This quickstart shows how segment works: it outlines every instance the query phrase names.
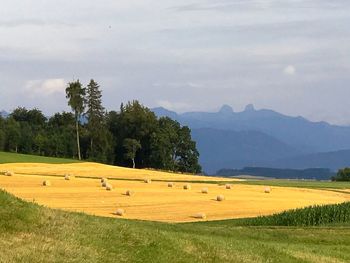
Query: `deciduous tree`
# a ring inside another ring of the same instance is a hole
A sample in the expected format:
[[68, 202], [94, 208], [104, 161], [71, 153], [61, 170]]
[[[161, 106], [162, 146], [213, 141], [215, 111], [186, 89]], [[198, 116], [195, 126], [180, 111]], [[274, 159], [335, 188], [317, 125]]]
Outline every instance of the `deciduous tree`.
[[142, 147], [139, 141], [134, 139], [129, 138], [125, 138], [127, 139], [124, 139], [123, 146], [124, 147], [126, 152], [125, 153], [125, 158], [131, 160], [132, 160], [133, 166], [134, 169], [135, 167], [135, 159], [137, 151], [142, 148]]
[[78, 155], [78, 159], [81, 160], [80, 142], [79, 133], [79, 125], [81, 116], [84, 111], [85, 101], [85, 97], [86, 91], [83, 87], [79, 80], [67, 84], [69, 85], [66, 89], [66, 97], [68, 100], [68, 104], [71, 108], [73, 111], [75, 116], [76, 136], [77, 149]]

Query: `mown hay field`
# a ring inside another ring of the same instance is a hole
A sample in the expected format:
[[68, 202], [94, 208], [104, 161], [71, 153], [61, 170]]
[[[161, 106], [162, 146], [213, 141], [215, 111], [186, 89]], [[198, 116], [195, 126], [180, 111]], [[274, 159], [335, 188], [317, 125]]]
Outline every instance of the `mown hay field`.
[[[184, 174], [178, 174], [167, 172], [162, 172], [153, 170], [141, 169], [134, 169], [89, 162], [82, 163], [55, 164], [45, 163], [22, 163], [18, 164], [14, 163], [0, 164], [0, 171], [5, 171], [7, 170], [15, 172], [16, 174], [39, 175], [55, 175], [64, 176], [65, 174], [69, 174], [73, 176], [96, 178], [105, 177], [115, 179], [142, 180], [148, 179], [155, 180], [165, 180], [172, 181], [170, 180], [187, 181], [227, 181], [227, 178], [213, 177], [208, 177]], [[230, 181], [236, 181], [240, 179], [230, 179]]]
[[[186, 183], [175, 182], [173, 187], [168, 187], [168, 182], [178, 180], [188, 181], [192, 179], [198, 182], [198, 176], [170, 174], [146, 170], [136, 170], [93, 164], [79, 164], [70, 164], [51, 165], [43, 164], [22, 164], [0, 165], [0, 170], [10, 170], [16, 173], [12, 176], [0, 176], [0, 188], [5, 190], [23, 199], [50, 207], [73, 211], [78, 211], [94, 215], [110, 217], [119, 217], [115, 214], [118, 208], [124, 210], [123, 218], [169, 222], [180, 222], [203, 221], [197, 215], [203, 212], [206, 216], [206, 220], [215, 220], [252, 217], [271, 214], [290, 209], [303, 207], [316, 204], [327, 204], [338, 203], [350, 200], [350, 195], [346, 193], [323, 190], [285, 187], [272, 187], [270, 193], [265, 193], [265, 186], [259, 185], [248, 185], [232, 183], [231, 189], [226, 189], [225, 183], [220, 184], [210, 183], [189, 183], [192, 187], [186, 191], [183, 187]], [[109, 179], [109, 184], [113, 185], [113, 191], [107, 191], [102, 186], [98, 178], [104, 177], [129, 180], [117, 180]], [[92, 176], [97, 178], [72, 178], [66, 181], [63, 174], [68, 173], [77, 176]], [[146, 183], [142, 180], [138, 181], [133, 179], [145, 179], [146, 177], [151, 179], [165, 180]], [[219, 178], [201, 177], [203, 181], [217, 180]], [[223, 195], [226, 199], [221, 202], [216, 201], [218, 195]], [[51, 186], [42, 186], [45, 180], [50, 182]], [[130, 196], [126, 195], [127, 190], [133, 191], [134, 194]], [[208, 193], [202, 193], [203, 188], [208, 188]], [[57, 175], [62, 176], [45, 176], [44, 174]]]

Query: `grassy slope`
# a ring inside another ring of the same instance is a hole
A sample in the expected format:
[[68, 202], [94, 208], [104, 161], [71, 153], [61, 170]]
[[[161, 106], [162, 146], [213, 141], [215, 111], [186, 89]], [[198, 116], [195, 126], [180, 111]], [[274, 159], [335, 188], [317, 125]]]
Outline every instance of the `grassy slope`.
[[100, 218], [77, 213], [70, 213], [41, 207], [34, 204], [24, 202], [0, 190], [0, 262], [350, 262], [350, 227], [299, 228], [291, 227], [248, 227], [203, 223], [197, 224], [193, 223], [177, 225], [107, 218]]
[[70, 159], [66, 159], [49, 157], [30, 155], [24, 154], [20, 154], [4, 152], [0, 152], [0, 163], [50, 163], [54, 164], [67, 163], [73, 163], [78, 162], [78, 160]]

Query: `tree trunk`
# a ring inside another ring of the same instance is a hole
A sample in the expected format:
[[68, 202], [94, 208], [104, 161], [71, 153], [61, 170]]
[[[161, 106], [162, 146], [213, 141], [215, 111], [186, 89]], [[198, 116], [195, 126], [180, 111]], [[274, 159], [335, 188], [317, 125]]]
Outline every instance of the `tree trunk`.
[[90, 157], [94, 156], [93, 155], [93, 138], [91, 138], [90, 143]]
[[132, 158], [133, 166], [134, 169], [135, 167], [135, 162], [134, 158]]
[[77, 143], [78, 159], [81, 160], [80, 146], [79, 133], [79, 127], [78, 118], [76, 118], [76, 133]]

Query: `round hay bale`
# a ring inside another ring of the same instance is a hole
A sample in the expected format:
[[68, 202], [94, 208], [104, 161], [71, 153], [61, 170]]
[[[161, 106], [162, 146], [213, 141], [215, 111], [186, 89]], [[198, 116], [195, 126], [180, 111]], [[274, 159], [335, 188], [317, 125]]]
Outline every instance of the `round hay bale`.
[[150, 184], [152, 182], [151, 179], [145, 179], [144, 182], [148, 184]]
[[189, 184], [185, 184], [183, 187], [184, 190], [191, 190], [191, 185]]
[[101, 187], [107, 187], [108, 183], [109, 182], [105, 181], [104, 182], [103, 181], [101, 185], [103, 186]]
[[224, 195], [218, 195], [216, 199], [218, 201], [224, 201], [225, 199]]
[[125, 212], [124, 209], [120, 209], [120, 208], [116, 210], [116, 215], [119, 216], [124, 216]]
[[102, 183], [109, 181], [105, 178], [101, 178], [101, 183]]
[[168, 187], [172, 188], [173, 186], [174, 188], [174, 183], [173, 182], [169, 182], [168, 185]]
[[225, 187], [227, 189], [232, 189], [232, 185], [230, 184], [226, 184]]
[[205, 213], [198, 213], [194, 215], [194, 218], [199, 219], [206, 219], [207, 218]]
[[265, 192], [266, 193], [270, 193], [271, 191], [271, 187], [265, 187], [264, 193]]
[[48, 180], [44, 180], [43, 182], [43, 186], [51, 186], [51, 182]]
[[201, 193], [206, 194], [208, 194], [208, 188], [202, 188]]
[[134, 191], [128, 190], [126, 192], [127, 197], [128, 196], [133, 196], [135, 194]]
[[14, 173], [10, 171], [6, 171], [5, 174], [5, 176], [13, 176], [14, 174]]
[[65, 174], [64, 179], [66, 180], [70, 180], [71, 178], [69, 174]]
[[112, 191], [113, 190], [113, 186], [111, 184], [107, 184], [106, 187], [107, 192], [108, 191]]

